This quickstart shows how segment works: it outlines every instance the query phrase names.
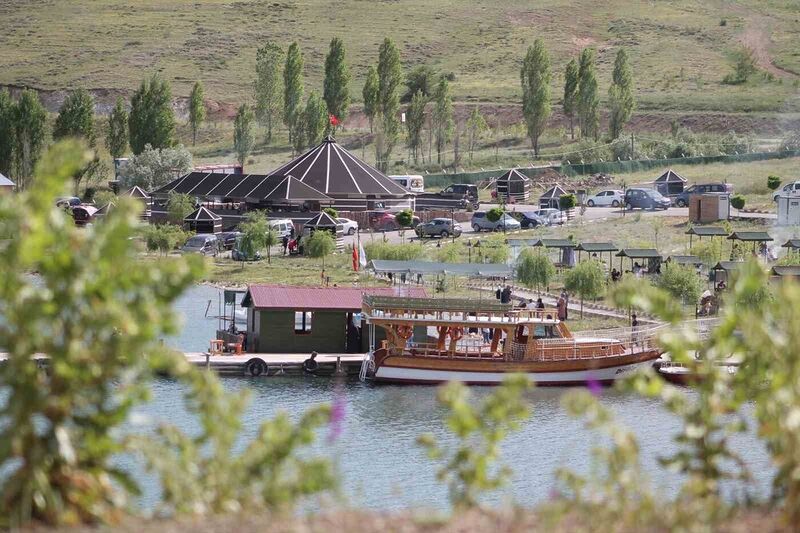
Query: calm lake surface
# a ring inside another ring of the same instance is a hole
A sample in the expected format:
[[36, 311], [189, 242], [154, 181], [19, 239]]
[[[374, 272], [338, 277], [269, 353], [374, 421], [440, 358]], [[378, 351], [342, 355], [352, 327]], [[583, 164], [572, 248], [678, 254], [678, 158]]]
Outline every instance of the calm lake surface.
[[[382, 509], [396, 509], [414, 506], [444, 508], [448, 505], [446, 487], [435, 481], [436, 466], [415, 442], [418, 435], [429, 432], [446, 441], [453, 442], [442, 423], [443, 411], [436, 403], [436, 387], [372, 385], [352, 380], [339, 381], [328, 378], [243, 378], [221, 378], [228, 390], [251, 389], [251, 403], [244, 417], [243, 444], [255, 436], [259, 425], [281, 409], [297, 416], [311, 406], [336, 401], [344, 402], [346, 415], [340, 436], [331, 442], [329, 428], [323, 429], [313, 451], [331, 457], [340, 473], [343, 501], [352, 506]], [[589, 471], [592, 446], [603, 441], [595, 434], [584, 430], [580, 422], [566, 415], [559, 402], [564, 389], [540, 389], [527, 394], [534, 413], [520, 431], [510, 435], [502, 448], [504, 461], [515, 470], [510, 485], [488, 498], [489, 502], [510, 501], [530, 505], [546, 500], [554, 487], [554, 471], [562, 466], [584, 473]], [[602, 402], [611, 408], [626, 426], [634, 428], [640, 442], [643, 463], [658, 491], [669, 494], [681, 483], [680, 477], [666, 472], [657, 464], [657, 457], [676, 450], [671, 439], [678, 429], [678, 421], [653, 401], [607, 389], [602, 395]], [[217, 320], [204, 317], [208, 301], [213, 301], [209, 315], [217, 314], [218, 289], [206, 286], [196, 286], [175, 305], [184, 317], [184, 327], [180, 335], [166, 342], [185, 351], [204, 351], [216, 328]], [[160, 422], [172, 422], [191, 434], [197, 430], [196, 421], [182, 409], [182, 387], [171, 380], [160, 380], [153, 384], [153, 402], [137, 409], [135, 419], [136, 431], [147, 431]], [[756, 488], [763, 494], [767, 489], [772, 470], [765, 449], [751, 433], [735, 437], [734, 446], [746, 459], [756, 479]], [[128, 459], [125, 466], [135, 472], [146, 490], [140, 505], [151, 509], [159, 494], [158, 482], [136, 461]], [[729, 485], [726, 490], [732, 497], [742, 496], [741, 486]], [[491, 388], [475, 387], [473, 391], [476, 399], [490, 392]]]

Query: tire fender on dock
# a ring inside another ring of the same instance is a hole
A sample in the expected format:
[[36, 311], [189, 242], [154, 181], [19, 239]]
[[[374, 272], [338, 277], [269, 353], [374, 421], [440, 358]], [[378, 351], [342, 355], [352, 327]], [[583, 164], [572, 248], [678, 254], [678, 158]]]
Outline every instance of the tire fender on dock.
[[268, 367], [265, 361], [259, 358], [251, 358], [245, 363], [244, 367], [245, 371], [249, 376], [256, 377], [260, 376], [268, 371]]

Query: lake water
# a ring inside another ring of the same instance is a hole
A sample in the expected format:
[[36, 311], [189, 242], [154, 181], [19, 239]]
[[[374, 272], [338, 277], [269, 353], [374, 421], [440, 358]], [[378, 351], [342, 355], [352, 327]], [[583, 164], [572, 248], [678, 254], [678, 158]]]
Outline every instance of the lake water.
[[[350, 380], [311, 377], [295, 378], [243, 378], [221, 378], [226, 388], [236, 390], [247, 387], [252, 391], [250, 405], [244, 416], [243, 444], [254, 437], [260, 424], [282, 409], [296, 416], [311, 406], [338, 400], [345, 404], [345, 418], [341, 434], [331, 443], [328, 427], [322, 431], [313, 451], [331, 457], [340, 473], [343, 500], [352, 506], [381, 509], [395, 509], [413, 506], [444, 508], [448, 505], [446, 488], [435, 480], [436, 466], [415, 442], [418, 435], [429, 432], [446, 442], [454, 442], [443, 426], [444, 411], [436, 404], [436, 387], [372, 385]], [[560, 467], [568, 467], [582, 473], [589, 471], [591, 447], [601, 441], [596, 434], [584, 430], [580, 422], [568, 417], [559, 405], [564, 389], [539, 389], [527, 394], [534, 413], [518, 432], [511, 434], [502, 447], [504, 461], [513, 467], [514, 474], [509, 486], [487, 498], [489, 502], [510, 501], [532, 505], [547, 498], [554, 487], [554, 471]], [[634, 428], [640, 442], [643, 463], [658, 491], [673, 492], [682, 479], [658, 466], [657, 457], [676, 450], [672, 438], [679, 426], [678, 421], [660, 407], [659, 402], [606, 389], [600, 398], [626, 426]], [[205, 350], [218, 322], [204, 316], [208, 300], [213, 302], [211, 314], [216, 314], [218, 290], [207, 286], [196, 286], [175, 305], [184, 316], [184, 327], [181, 334], [168, 342], [186, 351]], [[188, 432], [197, 431], [195, 421], [180, 407], [182, 387], [169, 379], [154, 382], [153, 402], [137, 409], [137, 418], [145, 426], [136, 430], [146, 431], [160, 421], [172, 422]], [[761, 494], [766, 490], [772, 470], [765, 449], [751, 433], [735, 437], [734, 445], [745, 457], [756, 478], [756, 486]], [[142, 506], [149, 509], [158, 498], [158, 485], [152, 476], [143, 473], [140, 464], [131, 461], [127, 466], [135, 471], [145, 488]], [[726, 488], [732, 496], [741, 496], [741, 486], [730, 485]], [[474, 387], [476, 399], [490, 392], [492, 388]]]

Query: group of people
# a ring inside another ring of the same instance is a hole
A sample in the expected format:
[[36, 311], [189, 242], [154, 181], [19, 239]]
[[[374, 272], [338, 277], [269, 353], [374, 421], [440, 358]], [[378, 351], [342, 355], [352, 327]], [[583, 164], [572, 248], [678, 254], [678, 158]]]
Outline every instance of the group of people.
[[282, 239], [283, 255], [292, 255], [298, 253], [302, 255], [303, 251], [300, 242], [300, 238], [291, 238], [285, 235]]
[[[566, 321], [568, 317], [569, 294], [566, 290], [562, 290], [556, 304], [557, 316], [558, 320], [562, 321]], [[495, 292], [496, 298], [502, 303], [511, 303], [513, 295], [510, 285], [503, 287], [498, 287]], [[545, 309], [545, 304], [540, 296], [534, 304], [533, 299], [523, 300], [520, 304], [519, 308], [524, 309], [536, 309], [538, 310]]]

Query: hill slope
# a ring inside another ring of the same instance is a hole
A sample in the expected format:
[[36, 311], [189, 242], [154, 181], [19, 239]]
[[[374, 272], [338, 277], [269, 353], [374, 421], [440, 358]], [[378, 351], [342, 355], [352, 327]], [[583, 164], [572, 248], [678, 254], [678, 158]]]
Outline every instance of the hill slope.
[[[559, 95], [564, 64], [584, 46], [596, 46], [599, 52], [601, 92], [605, 96], [616, 47], [628, 47], [634, 66], [641, 110], [796, 111], [800, 54], [795, 48], [800, 39], [800, 3], [792, 0], [626, 1], [478, 0], [198, 0], [189, 3], [182, 0], [33, 0], [0, 3], [0, 84], [23, 84], [45, 89], [68, 89], [81, 85], [91, 89], [132, 90], [145, 74], [158, 70], [174, 82], [176, 95], [187, 95], [194, 80], [204, 79], [208, 98], [241, 102], [249, 97], [256, 48], [269, 38], [283, 44], [297, 39], [306, 55], [306, 87], [321, 88], [323, 60], [331, 36], [343, 37], [354, 76], [352, 91], [359, 97], [365, 69], [377, 59], [377, 47], [386, 34], [397, 41], [406, 68], [425, 63], [455, 74], [454, 90], [458, 99], [505, 103], [518, 99], [518, 67], [527, 46], [538, 36], [545, 37], [556, 70], [554, 95]], [[743, 41], [756, 50], [761, 67], [778, 81], [758, 81], [742, 86], [724, 86], [720, 81], [731, 69], [731, 54]]]

